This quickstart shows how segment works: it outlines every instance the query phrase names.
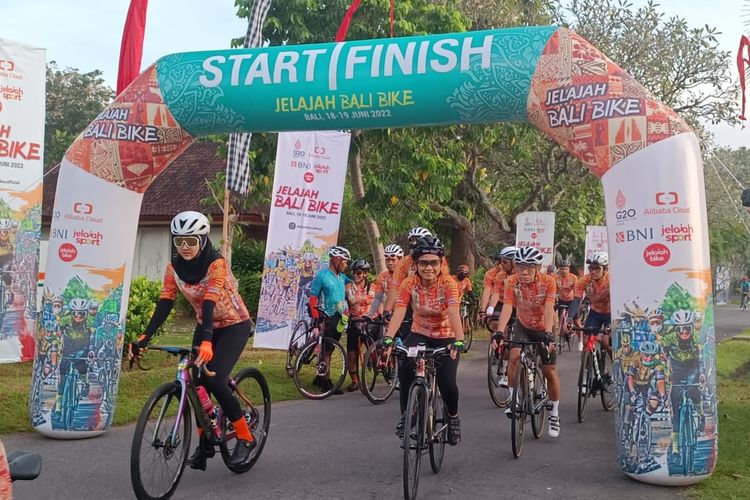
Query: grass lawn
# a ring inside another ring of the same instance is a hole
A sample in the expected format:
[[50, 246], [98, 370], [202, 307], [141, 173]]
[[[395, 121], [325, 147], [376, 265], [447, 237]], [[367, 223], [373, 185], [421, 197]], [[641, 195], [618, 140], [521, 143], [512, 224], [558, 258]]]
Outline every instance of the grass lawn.
[[724, 499], [747, 498], [750, 491], [750, 455], [747, 450], [750, 443], [750, 429], [747, 424], [750, 419], [750, 341], [729, 341], [718, 345], [717, 350], [719, 409], [719, 451], [716, 471], [709, 479], [689, 490], [692, 497], [710, 499], [720, 498]]

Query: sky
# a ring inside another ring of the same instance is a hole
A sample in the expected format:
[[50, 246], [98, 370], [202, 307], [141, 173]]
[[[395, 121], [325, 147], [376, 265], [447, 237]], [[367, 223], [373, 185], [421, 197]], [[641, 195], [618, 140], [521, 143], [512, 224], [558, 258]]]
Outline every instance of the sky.
[[[122, 31], [130, 0], [103, 0], [96, 2], [89, 0], [0, 0], [0, 37], [47, 49], [47, 61], [57, 61], [59, 67], [73, 67], [85, 72], [97, 69], [103, 71], [103, 77], [109, 86], [116, 87], [117, 70]], [[247, 28], [246, 20], [237, 18], [233, 0], [151, 0], [148, 7], [143, 59], [144, 68], [162, 56], [173, 53], [228, 48], [231, 38], [243, 36]], [[718, 36], [722, 49], [731, 51], [730, 67], [735, 78], [738, 72], [734, 61], [741, 33], [750, 36], [750, 0], [662, 0], [656, 2], [667, 16], [676, 15], [685, 18], [690, 26], [698, 27], [707, 24], [723, 32]], [[718, 144], [735, 147], [750, 145], [750, 126], [742, 131], [739, 126], [720, 125], [711, 128]], [[644, 5], [647, 0], [631, 0], [635, 6]]]

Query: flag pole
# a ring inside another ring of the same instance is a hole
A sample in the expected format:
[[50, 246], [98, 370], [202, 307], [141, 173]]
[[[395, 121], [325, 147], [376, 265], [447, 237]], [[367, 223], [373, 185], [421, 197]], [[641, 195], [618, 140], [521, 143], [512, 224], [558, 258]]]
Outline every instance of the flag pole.
[[230, 199], [230, 191], [225, 185], [224, 196], [223, 218], [222, 223], [222, 254], [229, 265], [231, 266], [231, 254], [230, 256], [231, 248], [229, 239]]

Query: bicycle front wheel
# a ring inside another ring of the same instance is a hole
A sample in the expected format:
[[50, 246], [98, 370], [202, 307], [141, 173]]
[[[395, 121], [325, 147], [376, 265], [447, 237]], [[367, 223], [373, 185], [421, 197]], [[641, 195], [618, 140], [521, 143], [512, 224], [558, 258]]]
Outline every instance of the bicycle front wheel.
[[510, 404], [512, 412], [511, 423], [511, 430], [512, 450], [515, 458], [520, 457], [523, 445], [524, 429], [525, 420], [526, 420], [528, 392], [528, 380], [525, 367], [520, 363], [516, 366], [515, 381], [515, 390]]
[[547, 398], [546, 383], [541, 366], [541, 358], [537, 358], [537, 365], [534, 371], [534, 386], [531, 392], [532, 398], [532, 409], [533, 413], [531, 421], [533, 434], [536, 439], [540, 438], [544, 431], [544, 422], [546, 411], [546, 402]]
[[228, 469], [239, 474], [249, 471], [257, 461], [265, 445], [270, 427], [271, 415], [271, 395], [266, 380], [260, 371], [254, 368], [246, 368], [238, 373], [234, 380], [234, 384], [230, 383], [234, 390], [234, 394], [238, 401], [244, 417], [256, 443], [247, 460], [242, 465], [231, 466], [227, 463], [231, 456], [230, 448], [236, 443], [236, 437], [230, 423], [225, 416], [223, 424], [224, 441], [220, 447], [222, 457]]
[[345, 379], [347, 371], [346, 354], [340, 343], [331, 338], [324, 337], [319, 341], [308, 343], [301, 351], [296, 361], [294, 373], [295, 385], [302, 395], [309, 399], [320, 400], [328, 397], [341, 387]]
[[599, 364], [602, 377], [601, 391], [600, 394], [602, 406], [605, 411], [610, 411], [614, 408], [615, 400], [615, 392], [616, 388], [611, 375], [611, 370], [612, 364], [611, 355], [605, 349], [600, 352], [600, 360]]
[[190, 407], [186, 400], [181, 411], [181, 387], [172, 381], [156, 389], [145, 404], [137, 423], [132, 442], [130, 467], [133, 490], [138, 499], [153, 500], [168, 499], [174, 493], [185, 467], [191, 437], [190, 418]]
[[404, 437], [402, 445], [404, 450], [403, 469], [403, 483], [404, 499], [409, 500], [416, 499], [418, 486], [422, 452], [425, 446], [426, 388], [420, 384], [415, 384], [411, 387], [405, 415]]
[[592, 386], [591, 382], [593, 378], [592, 369], [592, 352], [584, 352], [581, 358], [581, 364], [579, 372], [578, 383], [577, 418], [580, 423], [584, 422], [587, 402]]
[[365, 354], [361, 368], [360, 381], [360, 390], [372, 404], [381, 404], [387, 401], [394, 392], [398, 376], [398, 365], [396, 357], [393, 353], [385, 359], [383, 356], [384, 349], [380, 342], [375, 342], [369, 346]]
[[307, 340], [307, 334], [309, 327], [307, 321], [301, 320], [297, 322], [294, 328], [289, 342], [286, 359], [286, 369], [287, 375], [291, 378], [294, 374], [294, 370], [296, 359]]
[[464, 338], [465, 345], [465, 349], [468, 351], [471, 347], [473, 340], [473, 327], [472, 322], [468, 316], [464, 316], [462, 319]]
[[447, 437], [448, 413], [438, 389], [433, 400], [432, 411], [432, 415], [431, 436], [428, 436], [429, 442], [429, 448], [430, 464], [433, 472], [437, 474], [440, 470], [443, 462]]
[[510, 392], [507, 381], [503, 359], [507, 351], [504, 346], [494, 349], [491, 340], [488, 349], [488, 370], [487, 374], [488, 386], [491, 398], [497, 407], [502, 408], [506, 408], [510, 401]]

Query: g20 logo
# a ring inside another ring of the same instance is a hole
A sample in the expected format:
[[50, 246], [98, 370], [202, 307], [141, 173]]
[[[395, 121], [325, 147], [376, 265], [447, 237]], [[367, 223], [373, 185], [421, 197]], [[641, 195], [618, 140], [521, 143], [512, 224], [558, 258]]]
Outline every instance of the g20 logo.
[[616, 219], [620, 221], [635, 218], [636, 214], [636, 213], [635, 209], [623, 209], [615, 212], [615, 215]]

